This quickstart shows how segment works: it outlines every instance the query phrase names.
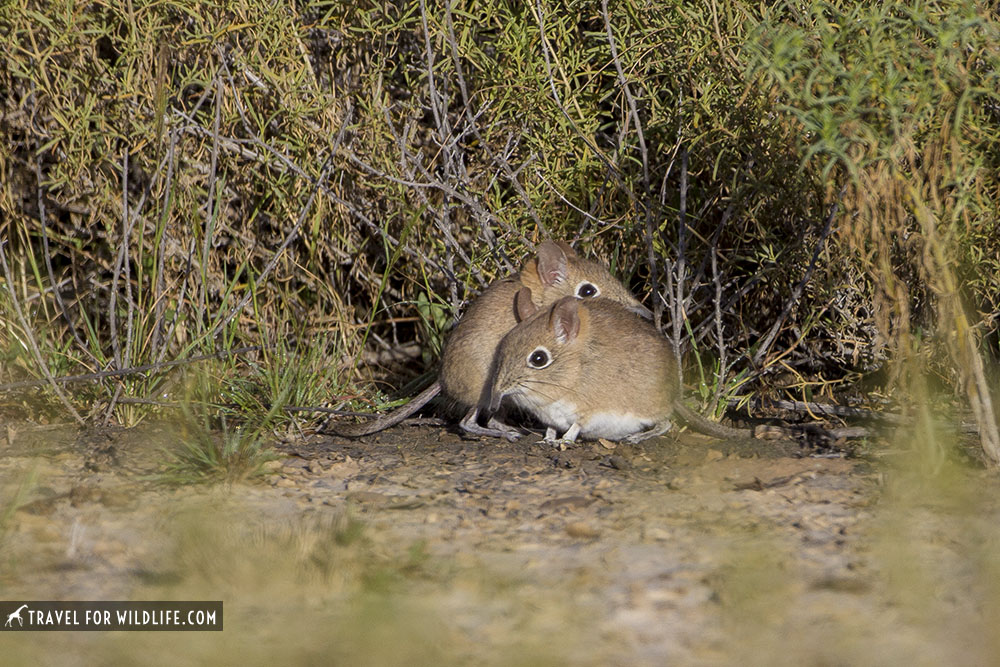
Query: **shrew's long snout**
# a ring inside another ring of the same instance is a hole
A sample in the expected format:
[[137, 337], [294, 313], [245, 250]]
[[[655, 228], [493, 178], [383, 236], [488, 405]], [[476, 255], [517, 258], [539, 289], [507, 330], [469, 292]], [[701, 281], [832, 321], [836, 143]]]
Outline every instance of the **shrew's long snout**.
[[485, 390], [481, 400], [480, 411], [484, 413], [484, 416], [488, 419], [498, 412], [503, 398], [505, 394], [494, 386], [490, 386]]

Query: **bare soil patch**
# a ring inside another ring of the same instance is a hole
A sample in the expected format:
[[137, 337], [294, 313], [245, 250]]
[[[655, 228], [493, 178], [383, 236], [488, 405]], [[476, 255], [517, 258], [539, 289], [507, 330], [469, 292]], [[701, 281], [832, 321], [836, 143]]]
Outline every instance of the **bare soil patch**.
[[[165, 427], [79, 433], [72, 429], [15, 429], [0, 453], [0, 489], [10, 515], [0, 539], [4, 599], [222, 599], [226, 605], [225, 636], [184, 637], [174, 648], [191, 659], [311, 660], [317, 656], [358, 664], [525, 663], [536, 664], [808, 664], [832, 661], [930, 664], [940, 659], [967, 664], [999, 655], [985, 628], [997, 615], [996, 502], [994, 477], [969, 468], [954, 469], [948, 485], [915, 487], [891, 465], [824, 454], [818, 457], [790, 442], [724, 442], [686, 434], [629, 445], [586, 443], [560, 448], [538, 441], [466, 440], [446, 428], [402, 427], [359, 441], [317, 435], [278, 445], [281, 456], [262, 480], [225, 487], [169, 487], [154, 477], [178, 435]], [[12, 655], [31, 662], [42, 655], [81, 665], [80, 645], [109, 658], [133, 659], [168, 645], [167, 633], [133, 633], [116, 641], [111, 633], [61, 633], [43, 649], [17, 635]]]

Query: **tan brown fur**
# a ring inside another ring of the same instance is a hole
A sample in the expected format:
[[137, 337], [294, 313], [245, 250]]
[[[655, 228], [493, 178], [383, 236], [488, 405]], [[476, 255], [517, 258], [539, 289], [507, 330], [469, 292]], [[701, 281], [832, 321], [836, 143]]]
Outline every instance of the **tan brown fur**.
[[579, 258], [567, 244], [547, 242], [540, 245], [537, 257], [530, 259], [516, 276], [495, 282], [473, 303], [451, 333], [443, 353], [439, 379], [443, 393], [459, 405], [467, 409], [477, 405], [490, 374], [491, 364], [497, 347], [504, 335], [518, 324], [515, 297], [523, 287], [529, 288], [528, 298], [537, 308], [543, 308], [566, 296], [573, 296], [580, 282], [587, 281], [598, 286], [601, 295], [637, 310], [645, 310], [624, 286], [599, 262]]
[[[518, 309], [546, 307], [563, 297], [575, 295], [582, 282], [590, 283], [598, 288], [600, 296], [619, 301], [633, 312], [649, 317], [649, 313], [601, 263], [578, 257], [573, 249], [566, 243], [546, 241], [539, 245], [535, 257], [527, 261], [519, 274], [494, 282], [472, 303], [452, 331], [444, 348], [438, 382], [420, 395], [422, 402], [415, 405], [416, 400], [392, 414], [360, 427], [339, 427], [336, 432], [342, 435], [357, 436], [373, 433], [398, 423], [440, 392], [465, 415], [459, 425], [468, 432], [481, 435], [516, 437], [516, 431], [495, 419], [486, 429], [477, 424], [478, 407], [490, 376], [496, 348], [506, 333], [519, 323]], [[520, 307], [517, 301], [519, 291], [525, 287], [530, 289], [522, 294]]]
[[[498, 346], [493, 381], [484, 396], [484, 408], [496, 408], [505, 397], [536, 416], [551, 430], [566, 432], [565, 438], [572, 440], [579, 434], [583, 437], [636, 441], [662, 433], [671, 427], [671, 419], [676, 412], [695, 429], [719, 437], [749, 437], [751, 432], [728, 428], [704, 419], [681, 404], [676, 357], [670, 344], [652, 325], [636, 317], [618, 303], [600, 298], [587, 301], [563, 298], [548, 309], [541, 309], [509, 332]], [[545, 352], [552, 362], [543, 368], [532, 368], [532, 353]]]

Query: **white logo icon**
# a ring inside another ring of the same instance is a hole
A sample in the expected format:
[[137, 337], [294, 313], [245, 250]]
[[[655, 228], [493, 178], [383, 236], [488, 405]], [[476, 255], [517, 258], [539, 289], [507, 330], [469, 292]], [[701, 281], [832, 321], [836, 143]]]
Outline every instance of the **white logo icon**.
[[19, 624], [23, 627], [23, 620], [21, 617], [20, 612], [28, 606], [27, 604], [24, 604], [15, 611], [8, 615], [5, 627], [11, 627], [14, 619], [18, 620]]

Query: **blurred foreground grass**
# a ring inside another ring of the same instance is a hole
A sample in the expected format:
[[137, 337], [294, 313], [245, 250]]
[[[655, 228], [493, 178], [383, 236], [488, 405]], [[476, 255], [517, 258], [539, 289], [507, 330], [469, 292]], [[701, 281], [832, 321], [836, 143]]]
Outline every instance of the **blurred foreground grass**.
[[[786, 513], [757, 512], [752, 504], [760, 492], [745, 491], [751, 506], [725, 509], [734, 499], [729, 478], [691, 492], [651, 488], [636, 474], [633, 489], [609, 486], [607, 510], [634, 504], [663, 509], [619, 521], [614, 512], [583, 513], [598, 537], [568, 538], [562, 524], [578, 520], [573, 512], [549, 522], [533, 514], [530, 501], [511, 519], [502, 512], [473, 513], [489, 526], [457, 530], [448, 516], [451, 502], [367, 512], [345, 500], [343, 492], [313, 488], [308, 509], [275, 488], [244, 484], [168, 494], [148, 488], [131, 508], [104, 512], [105, 527], [94, 521], [86, 504], [35, 517], [11, 510], [40, 485], [54, 484], [51, 468], [24, 474], [25, 486], [5, 472], [0, 489], [0, 514], [16, 528], [0, 532], [0, 595], [7, 599], [220, 599], [226, 603], [223, 633], [32, 633], [4, 635], [4, 664], [317, 664], [402, 665], [461, 664], [739, 664], [762, 665], [841, 664], [994, 664], [1000, 651], [993, 629], [1000, 618], [1000, 487], [994, 476], [936, 456], [951, 444], [921, 442], [914, 457], [913, 439], [951, 437], [917, 428], [901, 431], [891, 446], [847, 474], [880, 479], [848, 503], [835, 492], [854, 481], [838, 476], [780, 503]], [[804, 506], [828, 504], [852, 516], [849, 532], [826, 536], [822, 523], [796, 527]], [[689, 478], [712, 477], [713, 458], [699, 458], [675, 471]], [[455, 492], [444, 475], [441, 495]], [[782, 495], [791, 490], [780, 486], [767, 493]], [[616, 482], [627, 473], [608, 472]]]
[[[731, 542], [717, 576], [726, 632], [742, 663], [759, 665], [847, 664], [912, 665], [990, 665], [1000, 660], [1000, 643], [994, 630], [1000, 622], [1000, 507], [997, 501], [998, 482], [995, 475], [940, 456], [956, 447], [949, 426], [938, 423], [936, 429], [900, 428], [888, 448], [873, 461], [881, 483], [878, 493], [864, 504], [851, 509], [865, 517], [855, 534], [844, 535], [845, 542], [855, 542], [859, 547], [845, 554], [846, 569], [810, 579], [799, 577], [810, 541], [790, 542], [760, 529]], [[719, 664], [735, 664], [736, 660], [725, 658]], [[923, 416], [931, 416], [924, 405]]]
[[[41, 643], [36, 633], [4, 636], [4, 665], [51, 664], [287, 664], [430, 665], [475, 662], [479, 664], [564, 664], [568, 655], [585, 655], [580, 642], [596, 650], [598, 643], [583, 637], [581, 621], [574, 618], [573, 591], [553, 592], [540, 602], [537, 588], [521, 580], [516, 572], [491, 572], [459, 565], [453, 557], [429, 555], [424, 539], [401, 542], [371, 532], [352, 512], [332, 509], [295, 516], [275, 516], [275, 506], [248, 508], [235, 495], [219, 494], [196, 502], [165, 502], [155, 529], [145, 531], [144, 538], [158, 544], [155, 553], [125, 564], [132, 599], [224, 600], [224, 631], [217, 633], [159, 633], [147, 632], [47, 633]], [[5, 568], [0, 580], [0, 593], [12, 595], [10, 583], [16, 579], [17, 592], [23, 592], [46, 557], [37, 553], [29, 560], [12, 559], [9, 544], [0, 543]], [[70, 576], [55, 585], [75, 590], [100, 590], [106, 586], [119, 590], [122, 580], [82, 585]], [[39, 595], [59, 598], [62, 593], [37, 589]]]

